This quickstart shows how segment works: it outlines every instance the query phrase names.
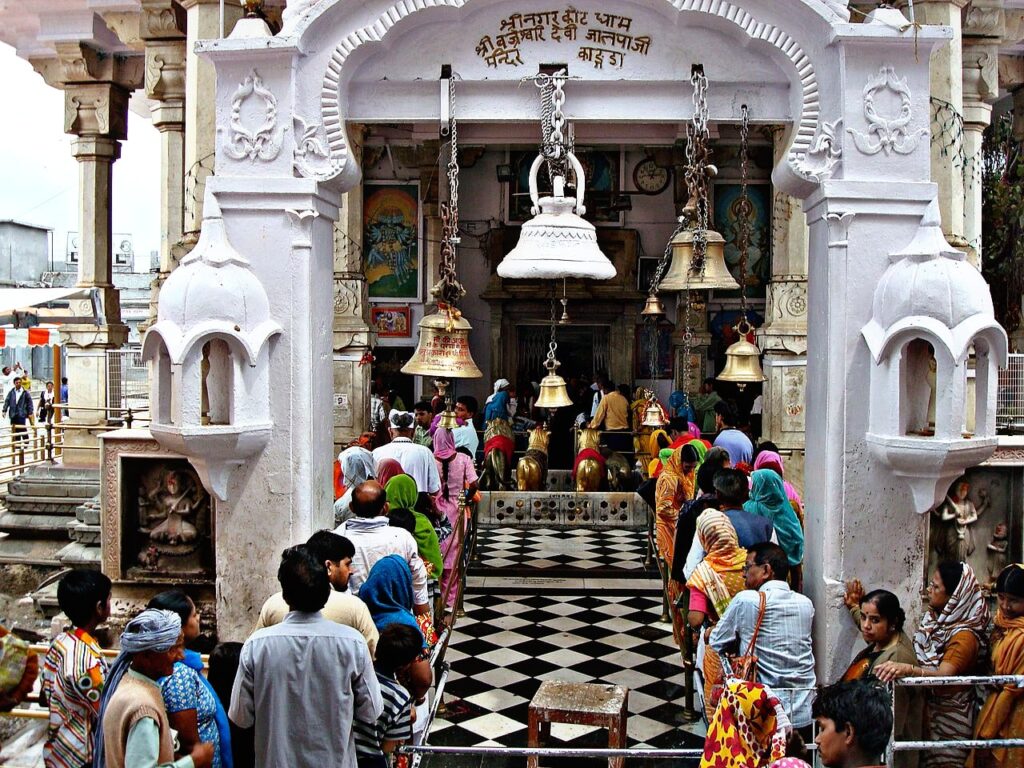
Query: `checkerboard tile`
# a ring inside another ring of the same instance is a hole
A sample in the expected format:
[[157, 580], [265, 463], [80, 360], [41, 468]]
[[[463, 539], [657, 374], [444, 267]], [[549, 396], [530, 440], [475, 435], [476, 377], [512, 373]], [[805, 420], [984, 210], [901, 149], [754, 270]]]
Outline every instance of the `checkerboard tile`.
[[470, 575], [496, 575], [513, 571], [522, 575], [565, 576], [604, 576], [649, 577], [656, 574], [655, 566], [648, 570], [644, 568], [647, 546], [646, 532], [633, 530], [549, 529], [490, 528], [481, 530], [477, 544], [478, 561], [472, 562]]
[[[436, 745], [467, 746], [497, 743], [506, 746], [526, 746], [527, 705], [543, 680], [551, 679], [624, 685], [630, 689], [628, 733], [630, 747], [700, 747], [703, 743], [703, 725], [682, 722], [683, 671], [669, 625], [660, 623], [660, 595], [556, 595], [543, 593], [530, 595], [478, 594], [465, 597], [465, 616], [460, 619], [447, 656], [452, 668], [446, 691], [447, 714], [435, 722], [429, 742]], [[552, 728], [551, 746], [607, 747], [607, 734], [603, 729], [557, 725]], [[425, 762], [428, 767], [470, 764], [501, 768], [506, 764], [522, 766], [524, 759], [457, 761], [448, 758]], [[579, 765], [583, 762], [547, 760], [545, 766]]]

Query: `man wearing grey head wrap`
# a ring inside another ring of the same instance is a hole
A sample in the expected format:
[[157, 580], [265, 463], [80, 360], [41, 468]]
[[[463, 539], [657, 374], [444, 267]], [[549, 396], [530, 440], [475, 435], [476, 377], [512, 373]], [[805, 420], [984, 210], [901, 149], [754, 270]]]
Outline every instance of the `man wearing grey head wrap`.
[[93, 768], [210, 768], [214, 747], [208, 743], [197, 744], [190, 754], [175, 761], [171, 732], [158, 680], [171, 674], [175, 662], [183, 658], [181, 618], [177, 613], [159, 609], [147, 609], [128, 622], [121, 637], [121, 651], [110, 670], [101, 704], [93, 758]]

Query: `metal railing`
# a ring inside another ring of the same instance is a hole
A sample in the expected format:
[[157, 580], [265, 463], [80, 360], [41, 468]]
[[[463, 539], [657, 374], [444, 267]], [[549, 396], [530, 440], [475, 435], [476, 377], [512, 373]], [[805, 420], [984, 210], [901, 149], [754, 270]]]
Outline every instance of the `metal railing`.
[[998, 381], [996, 422], [998, 431], [1017, 433], [1024, 433], [1024, 354], [1013, 353], [1009, 355], [1007, 368], [999, 370]]
[[141, 348], [133, 348], [106, 350], [106, 363], [107, 407], [111, 410], [126, 410], [133, 409], [137, 411], [148, 408], [149, 396], [149, 371], [148, 366], [142, 356]]

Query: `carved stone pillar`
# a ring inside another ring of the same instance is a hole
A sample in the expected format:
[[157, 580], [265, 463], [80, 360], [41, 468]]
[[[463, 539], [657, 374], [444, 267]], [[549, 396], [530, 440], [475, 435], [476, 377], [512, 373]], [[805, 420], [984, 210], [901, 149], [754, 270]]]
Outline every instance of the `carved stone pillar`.
[[[371, 372], [368, 355], [374, 340], [369, 324], [368, 287], [362, 264], [362, 238], [363, 198], [361, 189], [355, 189], [344, 195], [339, 220], [335, 223], [333, 326], [334, 397], [333, 408], [333, 439], [336, 453], [368, 428]], [[353, 152], [361, 161], [364, 128], [352, 124], [348, 130]]]
[[991, 122], [992, 104], [999, 96], [999, 45], [1006, 32], [1003, 0], [973, 0], [963, 13], [962, 82], [964, 106], [963, 173], [965, 193], [964, 228], [963, 233], [971, 248], [968, 255], [974, 265], [980, 269], [982, 254], [982, 211], [983, 133]]
[[154, 127], [161, 133], [161, 232], [159, 273], [152, 283], [148, 324], [155, 320], [160, 287], [176, 264], [175, 247], [181, 239], [184, 231], [185, 94], [186, 70], [185, 13], [173, 0], [143, 0], [139, 34], [145, 42], [145, 91], [148, 98]]
[[916, 23], [948, 26], [953, 29], [953, 39], [949, 45], [937, 47], [930, 56], [930, 88], [932, 113], [931, 178], [938, 186], [943, 231], [948, 241], [955, 246], [964, 249], [968, 246], [964, 233], [964, 188], [962, 135], [963, 108], [962, 59], [962, 10], [970, 0], [915, 0]]
[[[220, 38], [220, 0], [179, 0], [180, 7], [185, 8], [187, 36], [186, 46], [185, 123], [184, 167], [185, 173], [184, 198], [184, 232], [190, 235], [193, 246], [201, 225], [206, 178], [213, 173], [216, 142], [216, 110], [212, 108], [216, 101], [216, 79], [214, 66], [194, 53], [197, 40]], [[238, 3], [224, 2], [225, 36], [231, 33], [235, 23], [242, 17], [243, 10]]]
[[[808, 230], [799, 202], [778, 188], [774, 193], [773, 209], [772, 276], [768, 288], [765, 325], [758, 331], [759, 342], [764, 353], [764, 369], [766, 377], [763, 393], [762, 432], [764, 439], [772, 441], [782, 449], [795, 452], [787, 462], [787, 478], [799, 484], [802, 474], [802, 455], [805, 443], [804, 425], [807, 334], [807, 308]], [[775, 160], [780, 161], [787, 150], [782, 129], [773, 131]]]
[[97, 428], [93, 430], [69, 430], [65, 436], [64, 463], [68, 465], [99, 466], [97, 433], [106, 429], [107, 415], [102, 409], [108, 407], [106, 350], [120, 347], [127, 341], [128, 329], [121, 321], [119, 297], [112, 281], [112, 164], [120, 155], [120, 142], [126, 138], [128, 102], [131, 90], [141, 85], [141, 56], [105, 56], [82, 42], [56, 42], [57, 58], [31, 62], [49, 84], [63, 89], [65, 96], [65, 132], [76, 135], [71, 151], [79, 164], [79, 222], [81, 246], [77, 286], [96, 289], [100, 298], [103, 325], [94, 324], [94, 309], [90, 301], [72, 301], [72, 312], [83, 317], [83, 322], [64, 325], [61, 330], [67, 353], [66, 374], [69, 380], [71, 424]]

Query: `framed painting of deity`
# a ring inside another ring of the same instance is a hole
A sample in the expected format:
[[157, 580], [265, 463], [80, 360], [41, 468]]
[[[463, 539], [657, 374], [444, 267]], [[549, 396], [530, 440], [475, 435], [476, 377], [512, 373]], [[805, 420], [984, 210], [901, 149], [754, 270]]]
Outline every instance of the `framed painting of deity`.
[[[583, 218], [597, 225], [623, 225], [623, 215], [622, 210], [612, 210], [611, 204], [622, 188], [622, 164], [621, 149], [588, 149], [578, 148], [575, 152], [583, 167], [586, 180], [585, 203], [587, 211]], [[529, 192], [529, 179], [531, 166], [537, 155], [536, 150], [524, 151], [513, 150], [509, 154], [509, 163], [512, 169], [509, 199], [509, 223], [522, 223], [530, 219], [532, 203]], [[542, 164], [538, 174], [538, 190], [541, 197], [550, 195], [552, 187], [546, 164]]]
[[371, 325], [378, 337], [401, 338], [409, 338], [411, 334], [411, 311], [409, 306], [393, 306], [375, 305], [370, 308]]
[[421, 224], [419, 190], [419, 182], [388, 182], [366, 181], [364, 185], [363, 218], [363, 256], [370, 300], [375, 301], [418, 301], [421, 297]]
[[[771, 185], [767, 183], [750, 183], [748, 187], [748, 197], [752, 205], [750, 217], [750, 247], [748, 253], [746, 272], [747, 297], [764, 298], [771, 273], [771, 220], [772, 200]], [[740, 279], [740, 253], [738, 245], [740, 196], [742, 188], [740, 184], [732, 182], [714, 184], [713, 214], [715, 227], [725, 240], [725, 257], [728, 268], [736, 279]]]

